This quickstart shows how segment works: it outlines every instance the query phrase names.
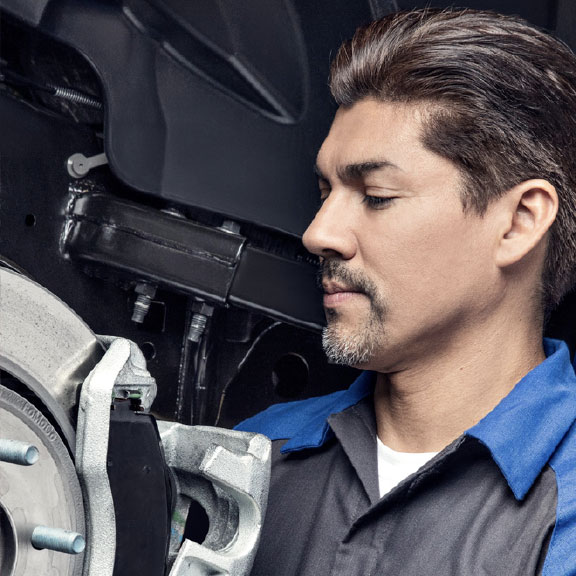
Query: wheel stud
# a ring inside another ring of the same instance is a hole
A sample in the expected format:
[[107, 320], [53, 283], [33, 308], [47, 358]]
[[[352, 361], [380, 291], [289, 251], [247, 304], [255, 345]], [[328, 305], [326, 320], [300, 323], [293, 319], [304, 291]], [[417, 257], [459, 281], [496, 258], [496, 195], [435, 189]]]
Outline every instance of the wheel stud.
[[36, 526], [32, 534], [31, 540], [33, 547], [40, 550], [47, 549], [68, 554], [78, 554], [84, 551], [85, 547], [85, 540], [83, 536], [77, 533], [57, 528], [42, 526]]
[[25, 466], [29, 466], [34, 464], [38, 461], [39, 455], [38, 449], [33, 445], [23, 442], [15, 440], [0, 439], [0, 461]]

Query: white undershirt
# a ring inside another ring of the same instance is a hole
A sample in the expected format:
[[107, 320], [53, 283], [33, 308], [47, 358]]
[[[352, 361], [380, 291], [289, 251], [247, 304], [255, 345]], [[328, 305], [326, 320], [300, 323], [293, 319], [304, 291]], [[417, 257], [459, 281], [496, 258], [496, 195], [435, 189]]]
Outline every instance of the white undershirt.
[[379, 438], [377, 438], [377, 449], [378, 473], [380, 497], [388, 493], [403, 480], [410, 475], [415, 472], [436, 455], [438, 452], [422, 453], [413, 453], [399, 452], [395, 451], [383, 444]]

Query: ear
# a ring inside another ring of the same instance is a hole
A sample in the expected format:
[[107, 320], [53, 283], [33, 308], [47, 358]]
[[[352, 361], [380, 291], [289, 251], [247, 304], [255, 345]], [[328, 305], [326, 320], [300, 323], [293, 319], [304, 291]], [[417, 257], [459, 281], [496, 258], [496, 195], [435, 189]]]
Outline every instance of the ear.
[[523, 182], [510, 189], [501, 199], [505, 213], [505, 219], [498, 247], [497, 262], [498, 266], [503, 268], [517, 263], [539, 245], [555, 220], [558, 209], [558, 197], [554, 186], [544, 179], [532, 179]]

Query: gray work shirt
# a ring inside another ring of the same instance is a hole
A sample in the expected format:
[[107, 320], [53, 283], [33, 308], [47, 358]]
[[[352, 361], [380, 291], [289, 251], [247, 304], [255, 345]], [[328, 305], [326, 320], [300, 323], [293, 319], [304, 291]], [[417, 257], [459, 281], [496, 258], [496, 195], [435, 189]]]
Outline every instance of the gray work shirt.
[[483, 576], [563, 576], [576, 575], [576, 380], [565, 345], [548, 344], [548, 359], [523, 379], [492, 413], [382, 498], [378, 494], [376, 428], [368, 375], [354, 388], [351, 396], [337, 395], [274, 407], [241, 425], [240, 429], [267, 433], [273, 440], [273, 469], [268, 508], [252, 576]]

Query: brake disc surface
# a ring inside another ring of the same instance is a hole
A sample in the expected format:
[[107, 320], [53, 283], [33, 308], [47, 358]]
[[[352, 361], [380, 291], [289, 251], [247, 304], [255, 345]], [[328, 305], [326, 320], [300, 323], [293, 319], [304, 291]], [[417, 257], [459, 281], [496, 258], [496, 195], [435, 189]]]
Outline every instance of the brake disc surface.
[[87, 325], [64, 303], [44, 288], [31, 280], [0, 266], [0, 369], [5, 370], [26, 386], [42, 403], [58, 424], [69, 447], [73, 452], [75, 445], [75, 419], [78, 387], [103, 354], [102, 347]]
[[0, 438], [30, 443], [38, 449], [40, 459], [30, 467], [0, 461], [0, 575], [5, 576], [81, 576], [84, 553], [72, 555], [50, 550], [36, 550], [31, 543], [31, 536], [35, 527], [44, 526], [72, 531], [85, 535], [84, 515], [81, 489], [71, 458], [59, 435], [40, 411], [18, 394], [0, 385]]

